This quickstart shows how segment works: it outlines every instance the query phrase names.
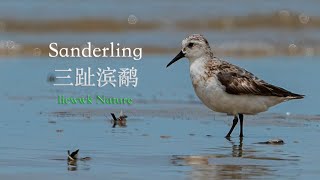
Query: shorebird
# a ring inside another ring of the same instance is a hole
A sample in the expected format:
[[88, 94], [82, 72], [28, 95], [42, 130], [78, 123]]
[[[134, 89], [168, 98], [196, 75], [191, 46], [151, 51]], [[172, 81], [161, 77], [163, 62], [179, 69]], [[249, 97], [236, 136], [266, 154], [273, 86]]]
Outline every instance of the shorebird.
[[182, 41], [182, 49], [176, 57], [174, 57], [172, 61], [168, 63], [167, 67], [184, 57], [189, 59], [190, 74], [193, 86], [196, 93], [200, 100], [209, 108], [214, 111], [228, 114], [234, 116], [232, 125], [226, 137], [230, 137], [233, 130], [240, 119], [240, 137], [243, 137], [243, 121], [244, 115], [252, 115], [269, 110], [268, 108], [283, 102], [294, 99], [302, 99], [305, 95], [296, 94], [277, 86], [268, 83], [258, 78], [244, 69], [222, 60], [214, 56], [208, 42], [203, 35], [197, 34], [192, 34]]
[[73, 152], [72, 151], [71, 155], [69, 150], [67, 151], [68, 155], [68, 161], [76, 161], [78, 159], [78, 155], [79, 149], [77, 149], [77, 150]]
[[117, 119], [114, 113], [111, 113], [111, 114], [113, 118], [113, 120], [111, 121], [113, 124], [113, 126], [111, 127], [115, 128], [117, 124], [119, 127], [126, 127], [126, 121], [127, 121], [126, 119], [128, 116], [124, 114], [122, 110], [121, 110], [119, 115], [119, 119], [118, 117]]
[[86, 161], [91, 159], [91, 157], [86, 157], [80, 158], [78, 157], [79, 149], [77, 149], [77, 150], [73, 152], [72, 151], [71, 155], [69, 150], [67, 151], [68, 155], [68, 162], [70, 162], [70, 165], [76, 165], [76, 161], [78, 160], [82, 161]]

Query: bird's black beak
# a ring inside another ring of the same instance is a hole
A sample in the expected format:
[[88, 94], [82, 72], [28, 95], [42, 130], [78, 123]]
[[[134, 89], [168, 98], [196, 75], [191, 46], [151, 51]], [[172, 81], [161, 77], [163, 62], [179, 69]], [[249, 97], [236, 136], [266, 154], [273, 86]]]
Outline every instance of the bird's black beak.
[[177, 54], [175, 58], [173, 58], [173, 60], [168, 63], [166, 67], [170, 67], [169, 66], [177, 61], [182, 58], [186, 56], [185, 55], [181, 50], [178, 55]]

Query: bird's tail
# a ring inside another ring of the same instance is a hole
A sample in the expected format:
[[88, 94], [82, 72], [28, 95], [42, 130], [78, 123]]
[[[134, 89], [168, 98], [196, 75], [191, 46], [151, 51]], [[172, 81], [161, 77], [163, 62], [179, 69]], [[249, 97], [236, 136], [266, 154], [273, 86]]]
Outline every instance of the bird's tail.
[[289, 91], [283, 88], [269, 84], [265, 85], [267, 86], [274, 96], [283, 97], [286, 99], [284, 100], [300, 99], [304, 98], [305, 95], [297, 94]]
[[292, 93], [289, 95], [285, 97], [289, 100], [296, 99], [303, 99], [305, 95], [295, 94], [296, 93]]

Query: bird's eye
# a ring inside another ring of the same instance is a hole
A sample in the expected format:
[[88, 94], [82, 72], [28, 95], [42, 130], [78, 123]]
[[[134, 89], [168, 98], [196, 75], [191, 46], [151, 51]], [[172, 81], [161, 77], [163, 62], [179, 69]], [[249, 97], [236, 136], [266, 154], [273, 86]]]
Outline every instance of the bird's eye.
[[190, 48], [192, 48], [194, 44], [195, 43], [189, 43], [188, 46]]

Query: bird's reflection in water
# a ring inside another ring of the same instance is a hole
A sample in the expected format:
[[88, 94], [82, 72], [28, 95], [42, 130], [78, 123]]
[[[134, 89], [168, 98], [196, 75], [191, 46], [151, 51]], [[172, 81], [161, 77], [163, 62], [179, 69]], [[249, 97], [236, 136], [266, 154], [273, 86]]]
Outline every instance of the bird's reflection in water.
[[[90, 160], [92, 159], [89, 157], [83, 157], [85, 158], [81, 158], [72, 160], [68, 160], [67, 163], [67, 167], [68, 171], [74, 171], [83, 170], [87, 171], [85, 170], [90, 170], [90, 168], [89, 164], [85, 163]], [[77, 167], [79, 167], [78, 163], [80, 163], [80, 169]]]
[[239, 144], [237, 144], [233, 141], [232, 141], [230, 137], [225, 138], [232, 144], [232, 156], [235, 157], [242, 157], [243, 153], [243, 137], [239, 137]]
[[77, 161], [75, 160], [71, 161], [68, 161], [68, 171], [77, 171], [78, 167], [77, 169]]
[[272, 171], [269, 165], [264, 165], [255, 161], [250, 161], [249, 158], [244, 158], [242, 154], [255, 154], [255, 150], [249, 148], [247, 153], [243, 149], [243, 140], [241, 137], [237, 143], [230, 139], [226, 139], [230, 142], [229, 152], [225, 152], [226, 148], [219, 149], [219, 152], [224, 151], [220, 154], [197, 155], [183, 156], [173, 156], [171, 160], [172, 164], [178, 166], [190, 166], [191, 170], [189, 174], [191, 179], [250, 179], [260, 177], [268, 177], [272, 176]]
[[[90, 170], [90, 165], [85, 163], [83, 160], [80, 160], [80, 162], [76, 161], [68, 161], [67, 164], [67, 170], [70, 171], [86, 171]], [[80, 164], [80, 165], [78, 164], [79, 162]]]

